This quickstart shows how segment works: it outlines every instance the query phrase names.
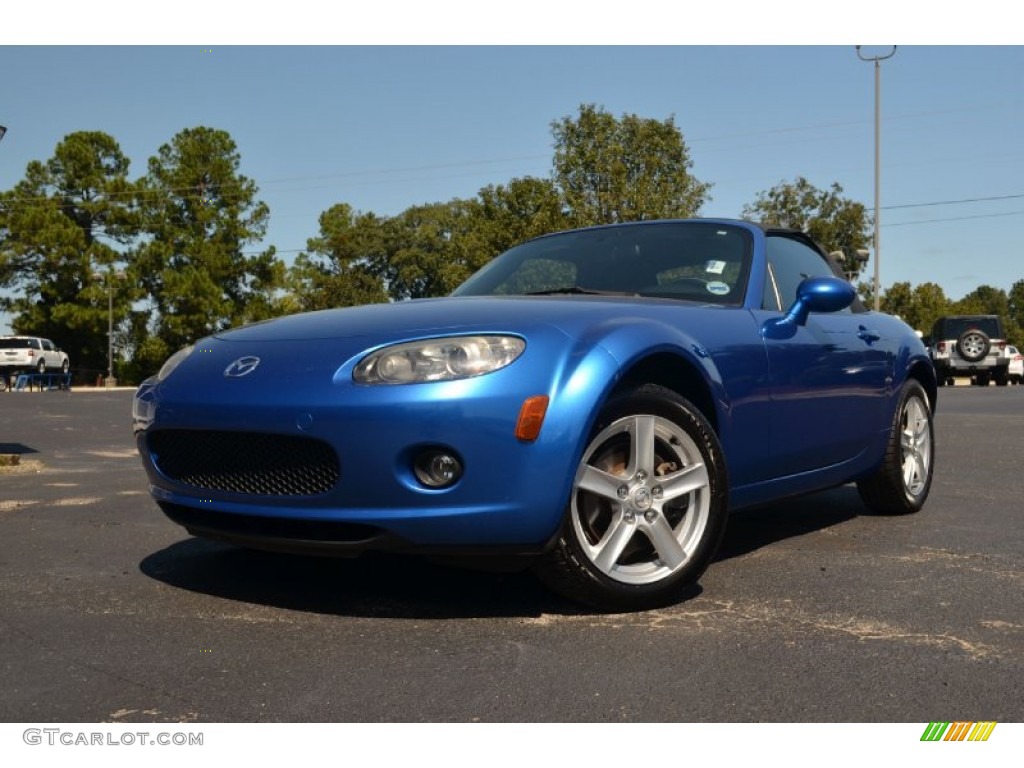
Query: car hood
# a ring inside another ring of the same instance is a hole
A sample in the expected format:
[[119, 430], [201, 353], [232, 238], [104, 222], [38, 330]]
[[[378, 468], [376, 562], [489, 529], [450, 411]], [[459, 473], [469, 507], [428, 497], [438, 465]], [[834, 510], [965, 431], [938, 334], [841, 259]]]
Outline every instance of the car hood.
[[604, 321], [625, 311], [623, 305], [634, 305], [638, 313], [655, 304], [664, 304], [680, 308], [689, 307], [696, 310], [703, 307], [676, 301], [645, 298], [594, 296], [509, 297], [469, 297], [426, 299], [320, 311], [294, 315], [244, 326], [217, 334], [219, 340], [234, 342], [304, 341], [355, 338], [401, 340], [414, 337], [477, 332], [513, 332], [543, 325], [554, 326], [572, 335], [581, 325]]

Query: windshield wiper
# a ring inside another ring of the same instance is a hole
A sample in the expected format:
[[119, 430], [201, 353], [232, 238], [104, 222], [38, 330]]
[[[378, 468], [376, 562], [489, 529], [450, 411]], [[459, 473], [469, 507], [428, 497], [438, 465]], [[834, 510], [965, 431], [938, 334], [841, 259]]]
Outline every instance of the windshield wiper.
[[528, 292], [523, 295], [530, 296], [538, 296], [563, 294], [613, 296], [638, 296], [639, 294], [632, 292], [606, 291], [590, 289], [579, 286], [567, 286], [539, 291]]

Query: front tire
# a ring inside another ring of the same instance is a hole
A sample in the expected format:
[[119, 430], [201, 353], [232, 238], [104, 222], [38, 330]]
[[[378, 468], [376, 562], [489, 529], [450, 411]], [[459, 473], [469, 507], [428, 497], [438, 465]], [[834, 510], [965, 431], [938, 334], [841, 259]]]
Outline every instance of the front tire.
[[693, 585], [712, 561], [725, 530], [727, 482], [724, 457], [716, 435], [697, 407], [671, 390], [650, 383], [613, 399], [602, 411], [580, 460], [565, 518], [555, 547], [534, 567], [539, 577], [553, 590], [569, 598], [602, 610], [639, 610], [675, 602]]
[[882, 465], [875, 474], [857, 483], [858, 492], [866, 505], [874, 512], [885, 514], [906, 514], [916, 512], [922, 508], [930, 491], [934, 468], [934, 451], [935, 443], [932, 412], [926, 393], [918, 381], [911, 379], [904, 384], [891, 428]]

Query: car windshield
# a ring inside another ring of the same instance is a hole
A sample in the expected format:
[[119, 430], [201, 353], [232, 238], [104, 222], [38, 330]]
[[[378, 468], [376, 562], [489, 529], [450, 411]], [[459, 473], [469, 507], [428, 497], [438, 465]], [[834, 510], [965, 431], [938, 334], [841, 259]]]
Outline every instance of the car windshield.
[[32, 344], [30, 339], [19, 339], [0, 339], [0, 349], [19, 349], [34, 348], [34, 345]]
[[707, 303], [738, 305], [742, 302], [751, 260], [752, 238], [746, 228], [710, 222], [651, 222], [570, 231], [528, 241], [500, 255], [455, 290], [455, 296], [584, 294], [662, 297]]

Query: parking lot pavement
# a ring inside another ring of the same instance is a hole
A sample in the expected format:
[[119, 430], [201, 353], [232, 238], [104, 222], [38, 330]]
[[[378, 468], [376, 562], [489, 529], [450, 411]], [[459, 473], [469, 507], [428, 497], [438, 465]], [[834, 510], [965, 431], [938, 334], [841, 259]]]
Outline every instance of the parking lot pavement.
[[21, 466], [0, 472], [0, 715], [7, 722], [412, 721], [848, 721], [1024, 720], [1024, 602], [1024, 529], [1017, 477], [1024, 431], [1024, 387], [943, 389], [937, 418], [938, 470], [928, 505], [917, 515], [893, 518], [867, 515], [852, 486], [733, 516], [720, 557], [705, 575], [698, 595], [669, 609], [624, 615], [593, 615], [550, 595], [524, 573], [487, 574], [436, 565], [414, 557], [375, 556], [335, 561], [255, 553], [195, 539], [164, 518], [150, 499], [130, 432], [130, 392], [0, 393], [0, 454], [19, 454]]

